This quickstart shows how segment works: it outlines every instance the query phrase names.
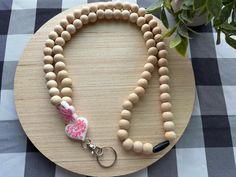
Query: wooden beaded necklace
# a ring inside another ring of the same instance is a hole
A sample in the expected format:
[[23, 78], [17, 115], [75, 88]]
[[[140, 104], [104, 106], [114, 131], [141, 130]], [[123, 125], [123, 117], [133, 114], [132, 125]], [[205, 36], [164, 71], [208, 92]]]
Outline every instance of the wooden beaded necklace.
[[[166, 58], [168, 53], [165, 49], [165, 44], [162, 40], [161, 30], [157, 22], [152, 15], [146, 13], [145, 9], [140, 7], [136, 4], [116, 2], [107, 2], [88, 6], [75, 10], [73, 14], [68, 14], [65, 19], [61, 20], [59, 25], [56, 25], [49, 35], [49, 39], [46, 40], [45, 47], [43, 51], [44, 55], [44, 67], [45, 77], [47, 81], [47, 86], [49, 90], [50, 100], [53, 105], [55, 105], [62, 116], [66, 124], [65, 130], [67, 137], [77, 140], [81, 140], [82, 147], [91, 151], [91, 153], [95, 155], [100, 166], [105, 167], [111, 167], [115, 163], [117, 156], [116, 151], [111, 147], [105, 147], [101, 148], [91, 143], [91, 140], [87, 139], [86, 135], [88, 127], [88, 122], [86, 118], [78, 116], [73, 105], [72, 107], [72, 82], [66, 69], [65, 60], [63, 54], [63, 47], [71, 38], [74, 33], [88, 23], [94, 23], [98, 20], [104, 19], [109, 20], [113, 19], [118, 20], [125, 20], [135, 24], [140, 27], [146, 44], [148, 57], [140, 78], [137, 82], [137, 86], [122, 104], [121, 119], [118, 124], [120, 128], [117, 133], [118, 138], [122, 143], [123, 148], [126, 150], [132, 150], [137, 153], [143, 153], [147, 155], [158, 152], [168, 146], [170, 142], [176, 138], [176, 134], [174, 130], [175, 126], [173, 122], [173, 114], [171, 111], [172, 106], [170, 102], [171, 98], [170, 94], [168, 62]], [[132, 109], [144, 95], [149, 81], [151, 78], [156, 65], [158, 66], [160, 88], [160, 105], [161, 115], [163, 122], [164, 136], [166, 140], [154, 146], [150, 143], [143, 143], [140, 141], [134, 141], [128, 137], [128, 131], [130, 124]], [[115, 158], [112, 164], [106, 165], [102, 164], [99, 159], [102, 155], [105, 148], [112, 150]]]

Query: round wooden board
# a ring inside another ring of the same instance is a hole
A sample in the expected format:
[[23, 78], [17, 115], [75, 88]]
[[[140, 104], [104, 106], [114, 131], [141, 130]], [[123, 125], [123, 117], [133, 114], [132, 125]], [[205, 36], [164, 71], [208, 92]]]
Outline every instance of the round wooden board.
[[[193, 72], [191, 64], [188, 59], [180, 57], [174, 50], [170, 49], [168, 54], [171, 82], [171, 90], [173, 109], [175, 116], [176, 130], [178, 137], [170, 146], [161, 152], [150, 156], [138, 155], [132, 152], [127, 152], [122, 149], [120, 141], [116, 138], [116, 133], [118, 129], [118, 122], [120, 118], [121, 104], [133, 90], [143, 68], [147, 56], [147, 52], [141, 31], [135, 25], [120, 21], [102, 21], [98, 23], [88, 25], [78, 32], [66, 46], [64, 52], [69, 73], [73, 81], [73, 92], [74, 104], [82, 115], [88, 118], [89, 122], [89, 130], [88, 135], [94, 143], [100, 146], [111, 146], [115, 148], [118, 155], [118, 159], [115, 165], [111, 168], [105, 169], [100, 167], [97, 163], [94, 157], [80, 147], [80, 143], [68, 139], [64, 133], [64, 124], [56, 110], [50, 103], [43, 72], [43, 56], [42, 51], [49, 32], [53, 29], [66, 14], [73, 12], [72, 8], [61, 13], [50, 20], [38, 30], [26, 47], [17, 68], [15, 78], [15, 101], [18, 115], [23, 128], [30, 139], [43, 155], [58, 165], [68, 170], [78, 173], [91, 176], [115, 176], [122, 175], [134, 172], [146, 167], [164, 156], [176, 143], [184, 131], [189, 121], [192, 112], [195, 96], [195, 88]], [[155, 144], [163, 140], [162, 122], [160, 118], [160, 109], [158, 75], [155, 71], [151, 80], [145, 96], [134, 109], [130, 135], [132, 139]], [[159, 25], [165, 30], [160, 21]]]

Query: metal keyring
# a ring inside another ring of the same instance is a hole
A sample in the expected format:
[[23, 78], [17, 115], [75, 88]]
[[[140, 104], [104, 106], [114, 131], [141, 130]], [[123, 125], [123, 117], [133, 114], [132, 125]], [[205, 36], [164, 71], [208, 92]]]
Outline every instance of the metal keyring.
[[101, 148], [104, 153], [105, 148], [106, 149], [111, 150], [113, 152], [114, 156], [114, 160], [111, 164], [107, 165], [102, 164], [100, 160], [100, 157], [102, 156], [96, 156], [97, 161], [100, 166], [104, 168], [108, 168], [113, 166], [115, 163], [117, 159], [117, 153], [114, 148], [110, 147], [103, 147]]

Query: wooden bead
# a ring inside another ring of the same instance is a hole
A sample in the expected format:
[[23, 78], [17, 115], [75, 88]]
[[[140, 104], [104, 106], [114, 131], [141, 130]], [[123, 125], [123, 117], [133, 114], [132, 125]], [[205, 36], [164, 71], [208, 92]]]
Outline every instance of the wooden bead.
[[54, 40], [50, 39], [47, 39], [45, 42], [45, 46], [51, 48], [54, 46]]
[[134, 89], [134, 93], [135, 93], [140, 97], [142, 97], [145, 93], [145, 89], [142, 87], [139, 86]]
[[153, 28], [152, 31], [154, 35], [159, 34], [161, 34], [161, 28], [157, 26]]
[[56, 78], [56, 74], [53, 72], [49, 72], [45, 74], [45, 78], [47, 81], [51, 80], [55, 80]]
[[170, 90], [170, 88], [168, 84], [161, 84], [160, 87], [160, 92], [163, 93], [168, 93]]
[[74, 25], [72, 24], [68, 24], [70, 25], [67, 25], [66, 29], [71, 35], [75, 33], [76, 31], [76, 29]]
[[152, 47], [155, 47], [156, 43], [154, 39], [148, 39], [146, 42], [146, 46], [148, 49]]
[[106, 2], [105, 5], [106, 9], [110, 9], [113, 10], [114, 6], [113, 2]]
[[124, 119], [130, 120], [131, 118], [131, 112], [128, 110], [122, 110], [121, 113], [121, 118]]
[[150, 31], [150, 26], [147, 24], [143, 24], [141, 28], [142, 33], [144, 33], [148, 31]]
[[146, 22], [148, 22], [152, 20], [153, 19], [153, 15], [151, 14], [145, 14], [145, 16], [144, 16], [146, 20]]
[[147, 41], [148, 39], [152, 39], [153, 37], [153, 33], [149, 31], [146, 31], [143, 35], [144, 40]]
[[88, 19], [90, 23], [91, 21], [93, 23], [97, 21], [97, 16], [94, 12], [90, 12], [88, 15]]
[[139, 101], [139, 97], [136, 93], [132, 93], [128, 96], [128, 100], [129, 100], [134, 104], [138, 102]]
[[72, 87], [72, 80], [69, 78], [64, 78], [61, 82], [61, 86], [62, 88], [67, 87]]
[[152, 76], [151, 74], [152, 73], [148, 71], [144, 71], [141, 73], [141, 77], [147, 80], [150, 80]]
[[158, 60], [158, 64], [161, 68], [163, 66], [167, 66], [168, 64], [168, 63], [167, 59], [163, 58], [161, 58]]
[[92, 12], [96, 12], [98, 8], [97, 5], [92, 5], [89, 7], [89, 11]]
[[162, 102], [169, 102], [171, 98], [171, 97], [169, 93], [162, 93], [160, 96], [161, 103]]
[[44, 57], [44, 64], [52, 64], [53, 62], [53, 57], [49, 55], [48, 55]]
[[60, 21], [60, 25], [65, 29], [66, 29], [66, 26], [70, 23], [66, 20], [68, 19], [63, 19]]
[[55, 63], [60, 61], [64, 62], [65, 60], [63, 55], [61, 54], [56, 54], [55, 56], [54, 54], [54, 59]]
[[154, 66], [157, 62], [157, 57], [153, 55], [150, 55], [147, 60], [147, 62], [152, 63]]
[[151, 63], [146, 63], [144, 66], [144, 70], [147, 71], [151, 72], [150, 73], [154, 71], [155, 68], [153, 64]]
[[122, 145], [124, 149], [124, 150], [128, 151], [132, 149], [133, 147], [133, 140], [132, 140], [129, 138], [127, 138], [127, 139], [123, 141]]
[[123, 9], [123, 4], [120, 2], [116, 2], [115, 1], [114, 6], [116, 9], [121, 9], [119, 10]]
[[62, 70], [58, 72], [57, 75], [57, 76], [60, 81], [65, 78], [68, 78], [68, 72], [66, 70]]
[[145, 24], [146, 20], [144, 17], [138, 17], [137, 22], [136, 21], [137, 26], [141, 27], [141, 26]]
[[125, 119], [121, 119], [119, 122], [119, 127], [122, 129], [128, 130], [130, 126], [130, 122], [129, 121]]
[[97, 6], [98, 6], [98, 10], [99, 9], [105, 10], [105, 3], [103, 2], [99, 2]]
[[163, 112], [162, 114], [162, 118], [165, 123], [165, 121], [169, 121], [173, 120], [173, 113], [171, 112]]
[[63, 27], [61, 25], [57, 25], [54, 27], [54, 31], [59, 35], [64, 31]]
[[144, 143], [143, 146], [143, 153], [147, 155], [149, 155], [153, 153], [153, 145], [150, 143]]
[[89, 12], [89, 7], [86, 6], [81, 9], [81, 14], [86, 15], [88, 15], [90, 11]]
[[164, 135], [167, 140], [171, 141], [175, 139], [176, 139], [176, 133], [173, 131], [169, 131], [164, 134], [166, 135]]
[[74, 15], [72, 14], [68, 14], [66, 17], [67, 21], [72, 24], [75, 19]]
[[43, 52], [45, 56], [48, 55], [52, 55], [52, 49], [49, 47], [45, 47], [43, 50]]
[[[144, 16], [146, 12], [145, 8], [141, 7], [140, 9], [139, 7], [138, 14], [140, 16]], [[146, 19], [145, 20], [146, 22]]]
[[102, 9], [98, 9], [96, 13], [97, 14], [97, 18], [100, 19], [104, 19], [105, 13]]
[[156, 45], [157, 49], [160, 50], [165, 49], [165, 47], [166, 47], [164, 42], [162, 40], [160, 43], [159, 41]]
[[122, 129], [121, 129], [119, 130], [118, 130], [117, 134], [118, 138], [122, 141], [128, 138], [128, 132], [126, 130]]
[[160, 75], [168, 75], [169, 73], [169, 71], [167, 67], [160, 67], [158, 71]]
[[82, 21], [80, 19], [76, 19], [75, 21], [74, 19], [73, 25], [74, 25], [76, 29], [81, 29], [83, 25]]
[[122, 14], [120, 10], [116, 9], [114, 11], [114, 19], [121, 19], [122, 18]]
[[57, 95], [56, 95], [52, 97], [51, 97], [50, 101], [54, 106], [58, 106], [61, 102], [61, 97]]
[[46, 85], [47, 85], [48, 90], [49, 89], [53, 87], [57, 87], [58, 85], [56, 81], [54, 80], [49, 80]]
[[161, 103], [161, 111], [164, 112], [171, 111], [172, 107], [171, 103], [169, 102], [163, 102], [165, 103]]
[[166, 58], [167, 56], [167, 51], [165, 50], [160, 50], [158, 53], [159, 58]]
[[131, 13], [129, 19], [131, 23], [136, 23], [136, 22], [138, 18], [138, 17], [137, 13]]
[[110, 9], [106, 9], [105, 12], [105, 19], [112, 19], [113, 17], [113, 11]]
[[151, 47], [150, 49], [149, 47], [147, 54], [150, 55], [157, 55], [158, 51], [159, 50], [155, 47]]
[[134, 152], [139, 153], [141, 153], [143, 150], [143, 143], [140, 141], [135, 141], [133, 145], [133, 148]]
[[49, 39], [55, 40], [58, 36], [58, 34], [54, 31], [52, 31], [50, 32], [48, 38], [49, 36]]
[[50, 96], [59, 95], [60, 93], [59, 89], [55, 87], [51, 87], [53, 88], [50, 88], [49, 93]]
[[53, 53], [56, 54], [60, 53], [61, 55], [63, 52], [63, 48], [59, 45], [55, 45], [52, 50], [53, 50]]
[[51, 72], [55, 69], [54, 68], [52, 64], [45, 64], [43, 68], [43, 69], [45, 73]]
[[65, 41], [62, 37], [58, 37], [57, 39], [56, 37], [55, 44], [57, 45], [64, 46], [65, 45]]
[[168, 84], [170, 80], [169, 76], [165, 75], [161, 75], [163, 76], [160, 76], [159, 81], [160, 84]]
[[124, 2], [123, 5], [123, 9], [126, 10], [130, 10], [131, 8], [131, 4], [128, 2]]
[[[75, 9], [77, 10], [74, 10], [73, 14], [75, 18], [79, 19], [82, 14], [81, 10], [79, 9]], [[73, 23], [74, 23], [74, 22], [73, 21]]]
[[163, 127], [164, 131], [168, 132], [169, 131], [174, 131], [175, 127], [175, 123], [174, 125], [173, 121], [166, 121], [165, 123], [164, 121]]
[[87, 24], [89, 21], [88, 20], [88, 16], [86, 15], [81, 15], [80, 19], [83, 24]]
[[124, 109], [129, 110], [129, 111], [133, 109], [133, 103], [131, 101], [127, 100], [125, 101], [124, 101], [122, 106], [123, 108]]
[[66, 67], [65, 63], [60, 61], [56, 63], [54, 67], [55, 67], [55, 71], [58, 72], [65, 69]]
[[64, 31], [61, 33], [61, 37], [66, 41], [69, 41], [71, 38], [71, 36], [69, 32], [68, 31]]
[[72, 95], [72, 89], [69, 87], [65, 87], [61, 89], [61, 92], [62, 96], [67, 96], [71, 97]]
[[162, 41], [162, 35], [160, 34], [156, 34], [154, 37], [154, 39], [156, 42], [157, 43], [161, 41]]
[[71, 97], [65, 96], [66, 97], [62, 97], [62, 101], [66, 101], [69, 105], [72, 105], [72, 101]]
[[157, 26], [157, 21], [153, 19], [149, 21], [149, 24], [151, 28], [153, 28]]
[[138, 80], [137, 85], [143, 87], [143, 88], [147, 88], [148, 85], [148, 81], [145, 79], [142, 78]]
[[130, 12], [127, 10], [123, 10], [122, 13], [122, 19], [124, 20], [128, 20], [130, 17]]
[[139, 8], [140, 7], [136, 4], [131, 4], [131, 11], [136, 12], [138, 12]]

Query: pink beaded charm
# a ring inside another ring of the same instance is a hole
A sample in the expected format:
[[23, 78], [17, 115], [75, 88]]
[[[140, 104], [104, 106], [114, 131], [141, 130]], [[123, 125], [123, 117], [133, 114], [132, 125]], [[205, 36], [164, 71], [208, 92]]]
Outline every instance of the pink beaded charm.
[[62, 101], [59, 106], [58, 109], [59, 112], [62, 116], [65, 122], [68, 123], [74, 121], [78, 116], [75, 111], [75, 108], [74, 107], [69, 105], [66, 101]]

